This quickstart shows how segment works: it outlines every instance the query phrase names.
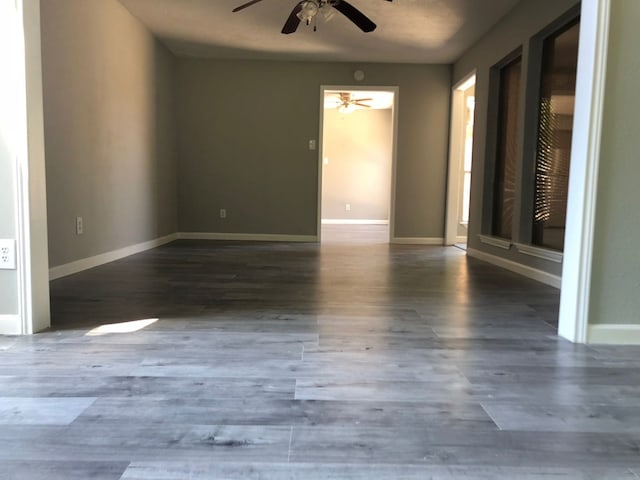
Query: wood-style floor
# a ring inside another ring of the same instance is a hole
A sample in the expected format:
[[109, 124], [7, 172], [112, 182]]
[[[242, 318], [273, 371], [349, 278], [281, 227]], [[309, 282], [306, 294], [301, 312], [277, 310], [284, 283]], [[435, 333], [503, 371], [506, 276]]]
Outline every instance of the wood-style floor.
[[375, 233], [365, 241], [329, 234], [324, 245], [180, 241], [51, 283], [53, 330], [30, 337], [0, 337], [0, 478], [6, 480], [128, 480], [293, 479], [514, 480], [640, 479], [640, 349], [573, 345], [555, 336], [559, 291], [465, 256], [458, 248], [388, 245]]

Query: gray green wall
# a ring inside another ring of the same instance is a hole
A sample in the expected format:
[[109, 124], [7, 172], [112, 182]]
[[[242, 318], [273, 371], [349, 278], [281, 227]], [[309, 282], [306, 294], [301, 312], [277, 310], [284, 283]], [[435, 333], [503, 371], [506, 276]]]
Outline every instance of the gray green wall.
[[637, 250], [640, 239], [640, 225], [637, 215], [640, 198], [638, 184], [640, 177], [640, 139], [637, 120], [640, 109], [640, 97], [634, 94], [640, 81], [640, 56], [630, 53], [630, 47], [640, 43], [640, 33], [636, 22], [640, 15], [640, 2], [633, 0], [616, 0], [611, 2], [611, 17], [610, 34], [599, 175], [598, 181], [594, 252], [592, 271], [590, 324], [640, 324], [640, 255]]
[[[450, 92], [450, 65], [398, 65], [331, 63], [307, 63], [178, 59], [176, 77], [176, 102], [180, 169], [179, 174], [179, 229], [184, 232], [219, 232], [254, 234], [317, 235], [318, 152], [308, 150], [308, 141], [319, 137], [320, 85], [353, 85], [353, 71], [360, 69], [366, 73], [366, 80], [358, 85], [399, 86], [399, 122], [396, 207], [396, 237], [443, 237]], [[227, 219], [219, 219], [220, 208], [227, 208]]]
[[[42, 28], [47, 194], [50, 266], [54, 267], [178, 232], [272, 234], [316, 236], [317, 220], [318, 152], [308, 150], [308, 140], [319, 139], [320, 85], [353, 85], [353, 70], [362, 69], [368, 75], [363, 85], [398, 86], [400, 91], [396, 210], [396, 237], [443, 237], [451, 66], [196, 60], [175, 58], [152, 38], [148, 31], [115, 0], [93, 2], [66, 0], [59, 2], [42, 2]], [[75, 235], [75, 217], [84, 217], [84, 235]], [[219, 219], [219, 209], [227, 209], [227, 220]]]
[[[523, 47], [523, 78], [527, 77], [527, 65], [529, 52], [528, 43], [531, 38], [579, 2], [572, 0], [522, 0], [515, 8], [498, 23], [495, 27], [460, 58], [454, 65], [453, 80], [455, 84], [475, 69], [477, 73], [476, 98], [471, 199], [468, 246], [471, 248], [556, 275], [561, 275], [561, 264], [547, 261], [518, 253], [513, 246], [509, 251], [481, 243], [477, 235], [481, 233], [482, 215], [482, 200], [485, 194], [483, 185], [488, 132], [487, 123], [489, 100], [489, 77], [491, 68], [516, 49]], [[524, 108], [521, 114], [519, 137], [523, 139], [524, 125]], [[524, 155], [521, 140], [520, 157]]]
[[[343, 220], [359, 219], [389, 221], [391, 188], [393, 145], [393, 114], [391, 109], [360, 109], [348, 114], [342, 114], [335, 108], [328, 108], [324, 110], [323, 143], [322, 194], [322, 218]], [[350, 211], [346, 211], [346, 204], [350, 204]], [[354, 98], [363, 97], [356, 94]]]
[[[47, 1], [41, 1], [47, 194], [50, 265], [56, 266], [157, 238], [175, 232], [177, 228], [176, 173], [173, 116], [173, 56], [116, 0], [87, 1], [83, 0]], [[84, 218], [84, 235], [75, 235], [75, 216]]]

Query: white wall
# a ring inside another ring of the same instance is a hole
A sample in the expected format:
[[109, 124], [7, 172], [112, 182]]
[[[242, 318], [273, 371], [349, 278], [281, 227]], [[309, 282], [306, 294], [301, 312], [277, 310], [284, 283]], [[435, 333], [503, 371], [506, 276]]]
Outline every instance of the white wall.
[[[388, 221], [389, 215], [391, 188], [392, 147], [393, 134], [392, 128], [392, 110], [360, 109], [348, 114], [342, 114], [335, 108], [324, 109], [323, 147], [322, 210], [322, 218], [343, 220], [352, 219]], [[350, 211], [346, 211], [346, 204], [350, 205]]]
[[[15, 143], [19, 139], [24, 141], [25, 131], [21, 131], [19, 127], [26, 128], [17, 119], [22, 119], [24, 106], [19, 100], [24, 94], [25, 86], [20, 74], [24, 60], [18, 57], [23, 54], [22, 50], [14, 48], [24, 42], [21, 30], [21, 20], [12, 2], [0, 2], [0, 56], [3, 60], [3, 73], [0, 77], [0, 143], [0, 211], [0, 239], [17, 239], [17, 218], [18, 200], [16, 188], [16, 152], [21, 147]], [[0, 315], [18, 315], [18, 277], [17, 270], [0, 270]], [[23, 91], [20, 96], [20, 87]]]

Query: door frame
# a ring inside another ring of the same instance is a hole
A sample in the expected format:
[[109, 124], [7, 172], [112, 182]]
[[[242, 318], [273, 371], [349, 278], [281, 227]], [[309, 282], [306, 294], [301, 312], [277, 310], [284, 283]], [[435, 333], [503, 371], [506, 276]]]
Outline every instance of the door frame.
[[[589, 343], [598, 332], [598, 325], [590, 325], [592, 266], [594, 254], [598, 181], [598, 174], [601, 162], [600, 147], [603, 128], [608, 54], [609, 50], [609, 32], [612, 0], [595, 0], [591, 2], [581, 2], [580, 35], [571, 161], [569, 176], [569, 187], [559, 315], [558, 335], [576, 343]], [[616, 339], [614, 343], [622, 343]]]
[[322, 201], [323, 166], [324, 150], [323, 140], [324, 136], [324, 99], [326, 91], [371, 91], [392, 92], [394, 96], [392, 110], [392, 163], [390, 175], [390, 183], [391, 181], [389, 208], [389, 243], [391, 243], [394, 237], [395, 227], [395, 205], [397, 151], [399, 104], [399, 86], [359, 85], [320, 85], [320, 92], [318, 158], [318, 182], [317, 205], [317, 230], [316, 241], [321, 243]]
[[476, 82], [476, 70], [473, 70], [452, 87], [450, 136], [448, 169], [446, 215], [445, 220], [445, 245], [453, 245], [459, 241], [457, 235], [461, 202], [461, 179], [463, 168], [465, 149], [466, 131], [465, 118], [466, 114], [465, 91], [471, 87], [470, 81]]

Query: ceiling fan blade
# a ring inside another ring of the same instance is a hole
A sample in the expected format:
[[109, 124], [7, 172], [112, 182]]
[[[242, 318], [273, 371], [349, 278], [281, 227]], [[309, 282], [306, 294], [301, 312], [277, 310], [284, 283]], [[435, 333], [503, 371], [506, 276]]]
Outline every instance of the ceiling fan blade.
[[371, 105], [369, 105], [356, 101], [357, 102], [353, 102], [353, 104], [358, 106], [367, 108], [371, 108]]
[[233, 9], [232, 12], [237, 12], [262, 1], [263, 0], [252, 0], [248, 2]]
[[371, 32], [376, 29], [376, 24], [356, 8], [346, 1], [345, 0], [341, 0], [334, 4], [333, 7], [349, 19], [364, 32]]
[[374, 99], [370, 98], [359, 98], [357, 99], [353, 99], [353, 101], [358, 102], [372, 101]]
[[297, 29], [301, 21], [297, 15], [302, 9], [303, 1], [300, 1], [294, 8], [286, 21], [284, 25], [281, 33], [285, 34], [289, 34], [294, 33]]

